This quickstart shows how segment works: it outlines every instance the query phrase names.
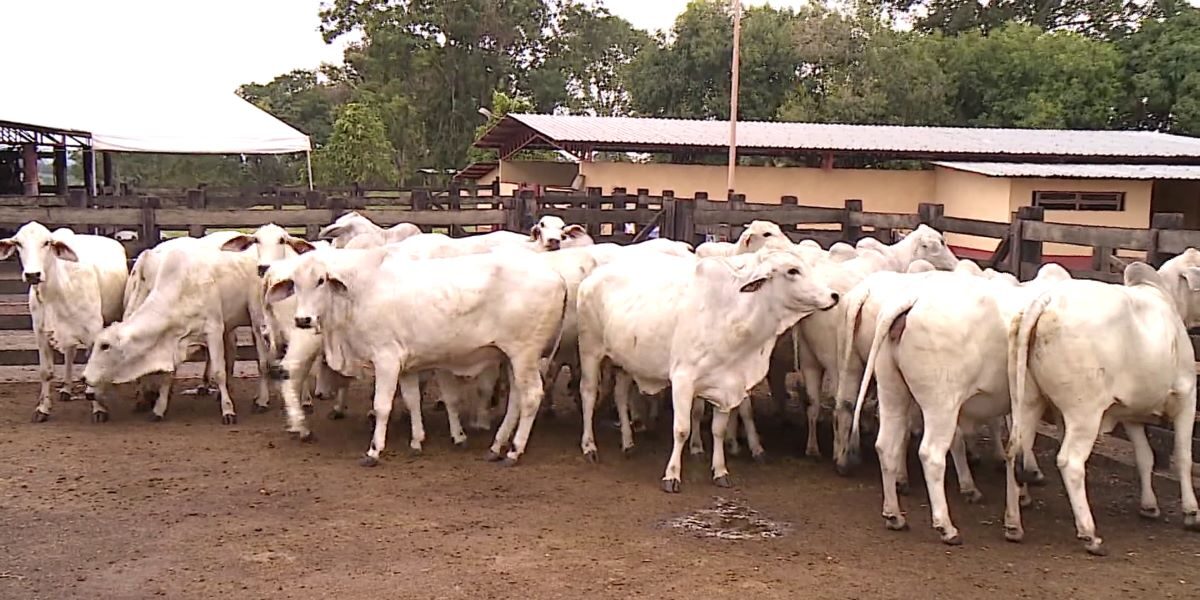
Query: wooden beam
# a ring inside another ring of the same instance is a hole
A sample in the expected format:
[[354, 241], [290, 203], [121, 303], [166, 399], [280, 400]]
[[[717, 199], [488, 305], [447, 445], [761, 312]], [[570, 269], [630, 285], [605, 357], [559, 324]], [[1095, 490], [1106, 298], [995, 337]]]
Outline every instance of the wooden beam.
[[37, 146], [34, 144], [24, 144], [22, 147], [22, 167], [24, 188], [23, 192], [25, 196], [35, 196], [40, 195], [38, 171], [38, 157]]

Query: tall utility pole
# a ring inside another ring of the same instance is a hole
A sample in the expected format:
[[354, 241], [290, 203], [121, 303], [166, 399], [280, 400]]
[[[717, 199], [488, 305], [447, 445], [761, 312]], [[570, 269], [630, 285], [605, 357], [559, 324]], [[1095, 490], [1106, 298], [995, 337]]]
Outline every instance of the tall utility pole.
[[741, 0], [732, 0], [733, 10], [733, 38], [732, 75], [730, 102], [730, 130], [728, 172], [728, 191], [732, 194], [735, 188], [735, 172], [737, 152], [736, 145], [736, 134], [738, 114], [739, 79], [740, 31], [741, 11]]

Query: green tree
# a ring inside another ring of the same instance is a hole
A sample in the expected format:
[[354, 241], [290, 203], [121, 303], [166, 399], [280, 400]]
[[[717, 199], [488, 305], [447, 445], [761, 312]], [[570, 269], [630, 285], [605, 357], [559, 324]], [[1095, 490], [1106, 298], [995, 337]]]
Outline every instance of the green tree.
[[328, 142], [314, 153], [314, 181], [322, 185], [350, 185], [358, 182], [367, 185], [387, 185], [396, 183], [397, 171], [394, 161], [394, 149], [387, 139], [384, 124], [375, 108], [362, 103], [352, 102], [340, 107]]
[[1162, 21], [1151, 20], [1125, 41], [1124, 46], [1128, 56], [1126, 67], [1126, 98], [1123, 108], [1127, 122], [1136, 127], [1196, 135], [1200, 135], [1200, 10], [1189, 7]]
[[[349, 89], [327, 78], [322, 82], [322, 76], [315, 70], [295, 70], [276, 77], [267, 84], [252, 83], [243, 85], [237, 90], [240, 96], [295, 128], [309, 135], [315, 145], [320, 145], [327, 141], [332, 130], [335, 107], [349, 97]], [[336, 72], [331, 68], [326, 72]]]
[[1026, 24], [1048, 31], [1069, 31], [1106, 39], [1117, 39], [1129, 34], [1145, 19], [1172, 13], [1176, 4], [1174, 0], [1131, 1], [1127, 0], [866, 0], [865, 5], [888, 17], [902, 17], [912, 21], [918, 31], [927, 32], [936, 31], [951, 35], [970, 32], [988, 33], [1010, 23]]

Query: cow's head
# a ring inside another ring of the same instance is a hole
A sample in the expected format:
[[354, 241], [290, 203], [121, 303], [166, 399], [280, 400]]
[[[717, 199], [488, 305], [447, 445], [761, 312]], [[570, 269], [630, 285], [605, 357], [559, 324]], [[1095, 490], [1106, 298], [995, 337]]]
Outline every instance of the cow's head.
[[[1189, 328], [1200, 325], [1200, 252], [1194, 248], [1189, 248], [1181, 254], [1165, 262], [1158, 272], [1165, 287], [1182, 319]], [[1129, 284], [1130, 272], [1128, 267], [1126, 273], [1126, 283]]]
[[919, 259], [923, 259], [931, 263], [940, 270], [953, 270], [957, 265], [958, 260], [946, 244], [943, 235], [938, 231], [926, 225], [922, 224], [894, 246], [902, 249], [909, 255], [905, 257], [909, 261]]
[[591, 239], [583, 226], [578, 224], [566, 225], [561, 218], [551, 215], [540, 217], [538, 222], [530, 230], [530, 240], [538, 243], [540, 250], [554, 251], [561, 248], [582, 246], [592, 244]]
[[267, 289], [264, 300], [269, 306], [295, 296], [294, 327], [320, 333], [326, 321], [345, 306], [349, 299], [351, 280], [359, 270], [374, 270], [386, 255], [386, 250], [380, 249], [367, 251], [341, 250], [345, 253], [354, 252], [355, 256], [363, 259], [352, 263], [333, 266], [320, 258], [322, 254], [311, 254], [301, 258], [290, 275], [279, 279]]
[[301, 254], [315, 250], [314, 245], [304, 239], [293, 236], [281, 227], [272, 223], [260, 227], [252, 234], [241, 234], [222, 244], [221, 249], [226, 251], [241, 252], [253, 247], [257, 249], [258, 255], [257, 272], [260, 277], [264, 275], [271, 264], [295, 254]]
[[763, 248], [774, 249], [787, 249], [793, 245], [777, 224], [769, 221], [755, 220], [748, 224], [736, 243], [736, 254], [755, 252]]
[[769, 295], [769, 301], [780, 303], [784, 309], [804, 316], [820, 310], [829, 310], [838, 303], [839, 294], [821, 282], [810, 277], [811, 268], [798, 256], [790, 251], [768, 251], [760, 254], [760, 259], [753, 265], [748, 275], [739, 284], [741, 293], [753, 293]]
[[12, 238], [0, 240], [0, 260], [10, 258], [14, 252], [18, 253], [22, 268], [22, 279], [31, 285], [38, 285], [52, 277], [55, 270], [53, 262], [59, 259], [77, 263], [78, 257], [67, 241], [73, 234], [66, 230], [60, 230], [53, 234], [43, 225], [34, 221], [23, 225]]
[[132, 382], [148, 375], [160, 373], [173, 373], [178, 363], [183, 359], [176, 354], [183, 350], [177, 340], [169, 340], [164, 337], [165, 327], [148, 326], [144, 323], [131, 321], [115, 323], [102, 331], [94, 342], [83, 376], [87, 385], [102, 389], [110, 385]]
[[382, 229], [369, 219], [355, 211], [351, 211], [340, 216], [332, 223], [322, 228], [318, 234], [318, 239], [330, 241], [335, 248], [343, 248], [353, 238], [364, 233], [375, 232], [382, 233]]

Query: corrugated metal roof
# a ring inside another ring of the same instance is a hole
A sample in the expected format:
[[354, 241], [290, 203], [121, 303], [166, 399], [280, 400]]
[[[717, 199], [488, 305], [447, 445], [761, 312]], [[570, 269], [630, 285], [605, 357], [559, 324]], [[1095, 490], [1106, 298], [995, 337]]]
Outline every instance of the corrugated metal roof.
[[[1019, 156], [1167, 158], [1200, 159], [1200, 139], [1154, 132], [891, 126], [766, 122], [738, 122], [738, 147], [747, 153], [793, 151], [838, 151], [930, 156], [1012, 155]], [[536, 139], [527, 147], [585, 146], [595, 150], [646, 151], [686, 148], [703, 149], [727, 148], [729, 133], [728, 122], [646, 118], [510, 114], [476, 143], [479, 147], [496, 148], [516, 143], [523, 134], [535, 133], [543, 139]]]
[[958, 162], [938, 161], [930, 164], [942, 167], [994, 177], [1029, 177], [1105, 179], [1168, 180], [1200, 180], [1200, 166], [1192, 165], [1160, 165], [1098, 164], [1047, 164], [1025, 163], [975, 162]]
[[457, 181], [468, 180], [477, 180], [491, 172], [499, 166], [499, 162], [473, 162], [455, 174], [452, 178]]

